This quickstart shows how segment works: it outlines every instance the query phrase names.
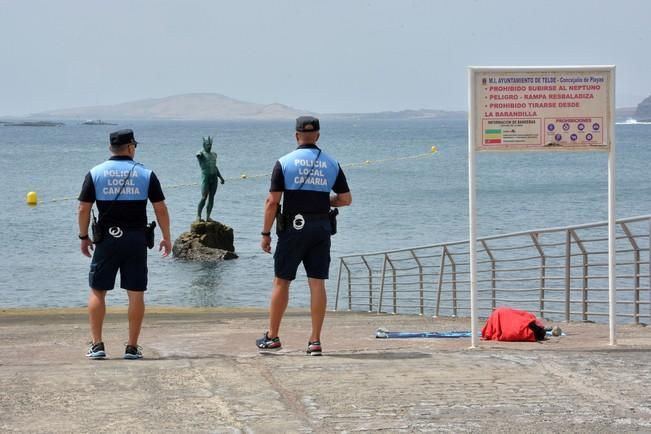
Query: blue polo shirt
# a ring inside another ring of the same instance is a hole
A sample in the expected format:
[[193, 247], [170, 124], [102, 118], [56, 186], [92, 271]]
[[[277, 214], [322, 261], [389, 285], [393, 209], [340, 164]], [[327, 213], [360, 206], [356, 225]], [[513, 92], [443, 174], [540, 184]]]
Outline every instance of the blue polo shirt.
[[313, 213], [326, 214], [330, 208], [330, 192], [333, 191], [338, 194], [350, 192], [343, 170], [336, 160], [313, 144], [300, 146], [295, 150], [279, 159], [272, 170], [270, 192], [283, 192], [283, 213], [287, 215], [302, 213]]
[[119, 226], [126, 229], [144, 228], [147, 223], [146, 209], [148, 200], [153, 203], [165, 200], [160, 183], [153, 171], [125, 156], [113, 156], [108, 160], [92, 168], [86, 175], [78, 200], [84, 202], [96, 202], [102, 223], [106, 226]]

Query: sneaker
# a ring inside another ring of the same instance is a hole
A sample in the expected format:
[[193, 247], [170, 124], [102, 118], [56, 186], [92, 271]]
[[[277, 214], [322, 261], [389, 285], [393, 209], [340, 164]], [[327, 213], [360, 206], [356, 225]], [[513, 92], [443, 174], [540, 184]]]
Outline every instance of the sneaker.
[[123, 358], [126, 359], [139, 359], [143, 358], [142, 352], [141, 351], [141, 347], [132, 345], [126, 345], [125, 352]]
[[310, 342], [308, 343], [307, 352], [306, 350], [307, 355], [316, 356], [321, 356], [322, 354], [322, 349], [320, 341], [313, 341], [315, 342]]
[[105, 348], [103, 342], [99, 342], [95, 343], [90, 343], [90, 345], [88, 351], [85, 355], [90, 359], [104, 359], [106, 356]]
[[272, 351], [281, 350], [282, 345], [278, 336], [272, 339], [268, 337], [268, 332], [265, 332], [263, 337], [256, 340], [256, 344], [257, 348], [261, 351]]

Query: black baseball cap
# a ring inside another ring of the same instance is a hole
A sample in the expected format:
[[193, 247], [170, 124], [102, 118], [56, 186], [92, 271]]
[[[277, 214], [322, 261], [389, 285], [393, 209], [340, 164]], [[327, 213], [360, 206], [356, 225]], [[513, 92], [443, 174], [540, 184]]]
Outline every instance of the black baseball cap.
[[133, 130], [131, 129], [123, 129], [110, 133], [110, 146], [119, 146], [131, 143], [137, 146], [137, 141], [135, 140]]
[[320, 130], [320, 126], [319, 119], [315, 117], [311, 116], [301, 116], [296, 119], [296, 132], [311, 132]]

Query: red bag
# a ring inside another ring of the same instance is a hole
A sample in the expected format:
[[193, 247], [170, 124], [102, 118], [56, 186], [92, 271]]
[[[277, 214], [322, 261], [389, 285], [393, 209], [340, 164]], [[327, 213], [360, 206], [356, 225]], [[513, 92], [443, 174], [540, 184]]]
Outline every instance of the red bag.
[[531, 313], [526, 311], [505, 307], [499, 307], [493, 311], [482, 330], [482, 339], [488, 340], [507, 341], [524, 341], [533, 342], [544, 339], [545, 333], [544, 324]]

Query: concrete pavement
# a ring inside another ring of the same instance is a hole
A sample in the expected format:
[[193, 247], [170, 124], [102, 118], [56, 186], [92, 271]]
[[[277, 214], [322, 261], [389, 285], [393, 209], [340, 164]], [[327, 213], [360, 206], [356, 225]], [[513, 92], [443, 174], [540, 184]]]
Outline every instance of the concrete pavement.
[[104, 333], [109, 359], [91, 362], [84, 357], [88, 332], [87, 317], [84, 309], [0, 311], [0, 432], [216, 432], [220, 433], [441, 432], [651, 432], [651, 328], [632, 325], [618, 327], [618, 346], [608, 346], [608, 325], [558, 323], [568, 335], [538, 343], [481, 342], [479, 348], [469, 350], [470, 338], [446, 339], [375, 339], [376, 328], [400, 331], [431, 331], [470, 330], [469, 320], [352, 313], [328, 313], [323, 337], [324, 357], [308, 357], [304, 352], [309, 334], [310, 315], [304, 311], [288, 311], [281, 332], [284, 349], [272, 355], [259, 355], [253, 343], [267, 327], [266, 311], [254, 309], [155, 309], [148, 310], [141, 339], [145, 360], [122, 361], [127, 324], [124, 309], [109, 309]]

